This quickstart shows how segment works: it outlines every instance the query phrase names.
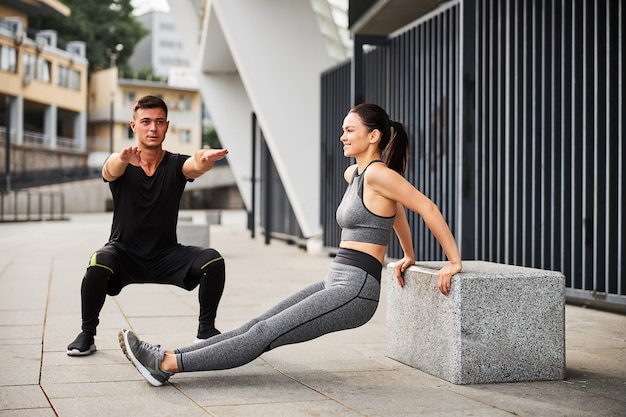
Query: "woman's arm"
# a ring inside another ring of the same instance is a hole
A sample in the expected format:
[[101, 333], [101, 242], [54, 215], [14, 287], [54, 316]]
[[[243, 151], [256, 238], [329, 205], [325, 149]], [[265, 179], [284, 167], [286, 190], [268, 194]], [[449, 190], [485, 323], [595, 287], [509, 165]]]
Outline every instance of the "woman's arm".
[[400, 286], [403, 287], [404, 285], [403, 273], [409, 266], [413, 265], [415, 261], [414, 250], [410, 228], [406, 217], [405, 208], [400, 203], [396, 203], [396, 214], [393, 227], [404, 253], [404, 257], [395, 263], [395, 275]]
[[426, 224], [441, 246], [450, 263], [441, 269], [438, 273], [437, 285], [442, 294], [448, 295], [451, 287], [451, 279], [453, 275], [461, 271], [462, 267], [461, 258], [454, 238], [446, 222], [438, 208], [435, 204], [431, 202], [432, 206], [424, 213], [420, 213]]
[[441, 269], [438, 274], [438, 288], [445, 296], [449, 293], [452, 275], [461, 271], [462, 266], [461, 259], [456, 242], [447, 223], [436, 205], [431, 200], [418, 190], [402, 176], [393, 170], [382, 168], [368, 171], [368, 180], [379, 194], [398, 203], [420, 215], [427, 226], [442, 248], [450, 264]]

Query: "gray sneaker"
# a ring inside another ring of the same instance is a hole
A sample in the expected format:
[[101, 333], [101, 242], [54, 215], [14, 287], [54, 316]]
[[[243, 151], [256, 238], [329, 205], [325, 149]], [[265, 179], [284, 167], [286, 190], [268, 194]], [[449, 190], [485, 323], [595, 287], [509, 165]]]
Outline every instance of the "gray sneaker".
[[135, 334], [130, 330], [123, 329], [118, 332], [118, 340], [123, 351], [126, 356], [148, 382], [154, 386], [161, 386], [174, 374], [162, 370], [160, 366], [165, 354], [165, 350], [160, 348], [160, 346], [155, 345], [139, 340]]

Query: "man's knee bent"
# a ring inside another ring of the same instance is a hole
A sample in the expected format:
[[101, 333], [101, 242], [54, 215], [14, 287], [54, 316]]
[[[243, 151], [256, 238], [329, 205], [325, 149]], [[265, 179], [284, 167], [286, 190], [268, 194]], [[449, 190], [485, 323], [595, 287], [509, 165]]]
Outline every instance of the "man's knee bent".
[[108, 271], [112, 275], [116, 274], [119, 270], [119, 265], [117, 257], [113, 254], [109, 252], [105, 251], [95, 251], [92, 255], [89, 261], [88, 269], [92, 267], [102, 268]]
[[115, 295], [119, 294], [122, 288], [121, 281], [113, 277], [118, 277], [119, 265], [117, 258], [115, 255], [105, 251], [97, 251], [91, 256], [83, 281], [83, 286], [90, 282], [99, 281], [102, 285], [106, 285], [106, 292], [110, 295]]
[[225, 268], [225, 264], [224, 259], [220, 253], [214, 249], [207, 249], [200, 253], [196, 258], [192, 264], [185, 279], [185, 288], [191, 290], [201, 283], [201, 280], [206, 277], [210, 279], [224, 280]]

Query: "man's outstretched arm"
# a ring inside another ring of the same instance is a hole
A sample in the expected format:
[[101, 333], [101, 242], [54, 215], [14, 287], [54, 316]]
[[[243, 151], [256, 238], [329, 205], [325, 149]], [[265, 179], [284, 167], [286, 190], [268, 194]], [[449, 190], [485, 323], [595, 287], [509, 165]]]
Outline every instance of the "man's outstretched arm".
[[114, 153], [110, 155], [103, 166], [102, 173], [103, 177], [106, 181], [111, 182], [123, 175], [128, 165], [131, 164], [136, 166], [140, 166], [141, 160], [141, 150], [134, 145], [123, 150], [119, 153]]
[[203, 149], [198, 151], [191, 157], [186, 160], [182, 169], [183, 173], [187, 179], [194, 179], [199, 177], [206, 172], [210, 170], [214, 166], [216, 161], [223, 159], [228, 153], [228, 149]]

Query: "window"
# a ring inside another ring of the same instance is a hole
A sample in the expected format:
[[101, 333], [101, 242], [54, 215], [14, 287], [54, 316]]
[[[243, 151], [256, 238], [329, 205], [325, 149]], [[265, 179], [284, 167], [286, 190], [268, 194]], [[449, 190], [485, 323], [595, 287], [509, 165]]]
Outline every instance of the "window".
[[179, 132], [179, 137], [180, 142], [186, 144], [191, 143], [191, 131], [188, 129], [181, 129]]
[[[126, 103], [129, 105], [134, 105], [137, 99], [136, 98], [136, 93], [131, 91], [126, 93]], [[132, 130], [131, 131], [132, 133]]]
[[189, 65], [189, 61], [183, 58], [161, 56], [158, 61], [160, 65], [169, 66], [179, 66], [188, 67]]
[[62, 87], [66, 87], [67, 85], [68, 79], [67, 81], [68, 76], [68, 72], [69, 68], [66, 67], [61, 65], [58, 65], [57, 70], [57, 85], [61, 86]]
[[131, 140], [134, 139], [134, 133], [133, 129], [129, 126], [127, 130], [127, 139]]
[[187, 96], [181, 96], [180, 99], [179, 105], [179, 109], [182, 111], [190, 111], [191, 109], [191, 98]]
[[25, 53], [23, 57], [24, 63], [24, 74], [25, 78], [30, 77], [48, 83], [50, 82], [50, 62], [41, 57], [36, 56], [28, 53]]
[[24, 71], [24, 75], [27, 76], [34, 77], [35, 71], [35, 62], [36, 58], [33, 54], [24, 53], [23, 58]]
[[58, 68], [58, 77], [57, 84], [62, 87], [75, 90], [80, 90], [80, 73], [73, 69], [65, 66], [59, 65]]
[[165, 48], [173, 48], [182, 49], [182, 45], [180, 42], [172, 40], [164, 39], [159, 41], [160, 47]]
[[2, 71], [15, 73], [17, 70], [17, 54], [16, 49], [6, 45], [0, 45], [0, 70]]

